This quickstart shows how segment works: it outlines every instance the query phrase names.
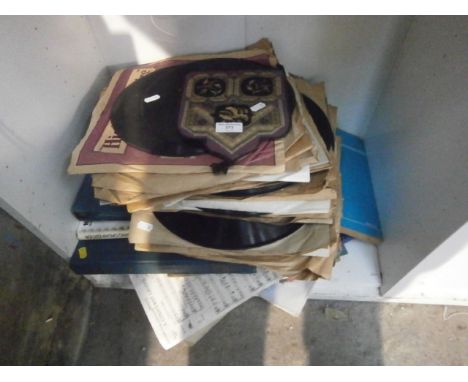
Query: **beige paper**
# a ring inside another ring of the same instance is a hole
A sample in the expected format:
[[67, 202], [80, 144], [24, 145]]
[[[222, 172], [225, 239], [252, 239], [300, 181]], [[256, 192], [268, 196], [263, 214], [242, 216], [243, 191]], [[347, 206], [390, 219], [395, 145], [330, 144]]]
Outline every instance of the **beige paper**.
[[201, 190], [216, 186], [238, 182], [243, 179], [250, 176], [250, 174], [225, 174], [215, 175], [211, 173], [195, 174], [187, 174], [182, 176], [179, 174], [157, 174], [135, 173], [110, 173], [108, 174], [94, 174], [92, 183], [93, 187], [104, 188], [129, 192], [153, 194], [156, 197], [182, 193], [197, 190]]

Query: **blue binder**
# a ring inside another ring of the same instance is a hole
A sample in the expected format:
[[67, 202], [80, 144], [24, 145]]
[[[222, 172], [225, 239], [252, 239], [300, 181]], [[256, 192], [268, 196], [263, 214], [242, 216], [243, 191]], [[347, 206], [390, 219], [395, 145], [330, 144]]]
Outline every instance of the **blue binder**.
[[363, 140], [358, 137], [338, 129], [337, 134], [341, 139], [341, 158], [340, 162], [342, 182], [343, 208], [343, 215], [341, 221], [341, 232], [350, 236], [375, 243], [381, 242], [383, 238], [377, 207], [375, 199], [365, 146]]

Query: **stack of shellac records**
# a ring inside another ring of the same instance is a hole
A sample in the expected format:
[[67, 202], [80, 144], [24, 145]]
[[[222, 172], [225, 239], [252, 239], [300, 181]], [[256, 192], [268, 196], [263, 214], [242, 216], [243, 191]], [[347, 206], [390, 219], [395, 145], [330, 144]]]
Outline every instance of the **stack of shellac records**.
[[69, 170], [70, 174], [92, 174], [92, 185], [95, 198], [125, 207], [131, 215], [128, 239], [137, 251], [182, 255], [192, 258], [268, 268], [287, 278], [307, 280], [330, 277], [332, 268], [340, 250], [339, 226], [341, 203], [338, 146], [335, 132], [337, 109], [327, 103], [324, 84], [312, 84], [287, 72], [279, 63], [269, 41], [262, 40], [244, 50], [225, 53], [182, 56], [117, 71], [102, 94], [93, 112], [88, 130], [73, 153]]

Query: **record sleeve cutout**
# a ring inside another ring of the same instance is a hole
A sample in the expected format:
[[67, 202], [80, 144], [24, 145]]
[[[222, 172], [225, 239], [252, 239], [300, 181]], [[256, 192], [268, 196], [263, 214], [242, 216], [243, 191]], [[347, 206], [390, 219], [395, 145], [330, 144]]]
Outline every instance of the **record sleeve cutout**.
[[154, 212], [155, 216], [162, 225], [174, 234], [182, 239], [203, 247], [225, 250], [239, 250], [258, 247], [272, 243], [288, 236], [302, 227], [302, 224], [295, 224], [279, 225], [254, 222], [243, 220], [199, 215], [185, 212]]
[[[287, 105], [286, 77], [282, 70], [231, 70], [229, 71], [212, 71], [194, 72], [187, 75], [185, 82], [178, 127], [181, 134], [188, 138], [202, 141], [210, 152], [232, 162], [255, 149], [262, 140], [280, 138], [288, 132], [291, 124], [291, 115]], [[216, 127], [218, 123], [226, 124], [233, 123], [242, 124], [240, 129], [233, 133]], [[254, 111], [250, 108], [260, 103], [266, 105], [260, 110]]]

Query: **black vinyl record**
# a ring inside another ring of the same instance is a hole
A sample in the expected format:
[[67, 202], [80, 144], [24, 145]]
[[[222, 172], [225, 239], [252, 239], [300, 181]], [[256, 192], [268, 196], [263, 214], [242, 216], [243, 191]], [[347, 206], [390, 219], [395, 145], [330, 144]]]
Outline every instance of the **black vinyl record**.
[[283, 189], [293, 184], [289, 182], [272, 182], [262, 186], [246, 189], [241, 189], [237, 190], [220, 192], [213, 195], [227, 197], [243, 197], [261, 195], [269, 193]]
[[[182, 136], [179, 132], [177, 126], [181, 96], [186, 74], [192, 71], [213, 70], [238, 70], [243, 69], [284, 70], [281, 66], [274, 68], [250, 61], [239, 59], [212, 59], [177, 65], [159, 70], [136, 81], [122, 92], [118, 97], [112, 108], [111, 121], [116, 132], [126, 143], [136, 147], [140, 150], [154, 154], [168, 156], [189, 156], [206, 154], [207, 150], [203, 142], [189, 139]], [[303, 100], [306, 108], [316, 124], [320, 134], [328, 149], [334, 148], [334, 134], [326, 115], [313, 100], [303, 95]], [[294, 183], [277, 182], [263, 187], [249, 189], [224, 192], [218, 195], [235, 197], [252, 196], [272, 192], [289, 186]], [[286, 88], [286, 97], [290, 115], [295, 106], [294, 92], [287, 81]], [[144, 98], [158, 94], [161, 98], [155, 102], [145, 103]]]
[[327, 150], [333, 149], [335, 146], [335, 135], [327, 116], [321, 108], [310, 98], [302, 94], [302, 99], [306, 108], [308, 112], [311, 116], [318, 130], [320, 135], [326, 146]]
[[[127, 143], [143, 151], [158, 155], [171, 156], [193, 156], [207, 153], [204, 143], [183, 137], [178, 130], [178, 122], [180, 105], [185, 79], [188, 73], [199, 71], [217, 70], [222, 71], [252, 69], [273, 70], [271, 71], [284, 70], [281, 66], [275, 68], [247, 60], [239, 59], [210, 59], [181, 64], [159, 70], [136, 81], [125, 89], [118, 97], [113, 106], [111, 114], [111, 121], [117, 135]], [[287, 82], [286, 91], [287, 108], [290, 116], [295, 106], [294, 93], [291, 87]], [[157, 101], [145, 103], [144, 99], [157, 94], [161, 97]]]
[[239, 250], [258, 247], [272, 243], [288, 236], [302, 227], [302, 224], [296, 224], [278, 225], [254, 222], [242, 220], [198, 215], [185, 212], [154, 212], [154, 215], [165, 228], [182, 239], [203, 247], [224, 250]]

